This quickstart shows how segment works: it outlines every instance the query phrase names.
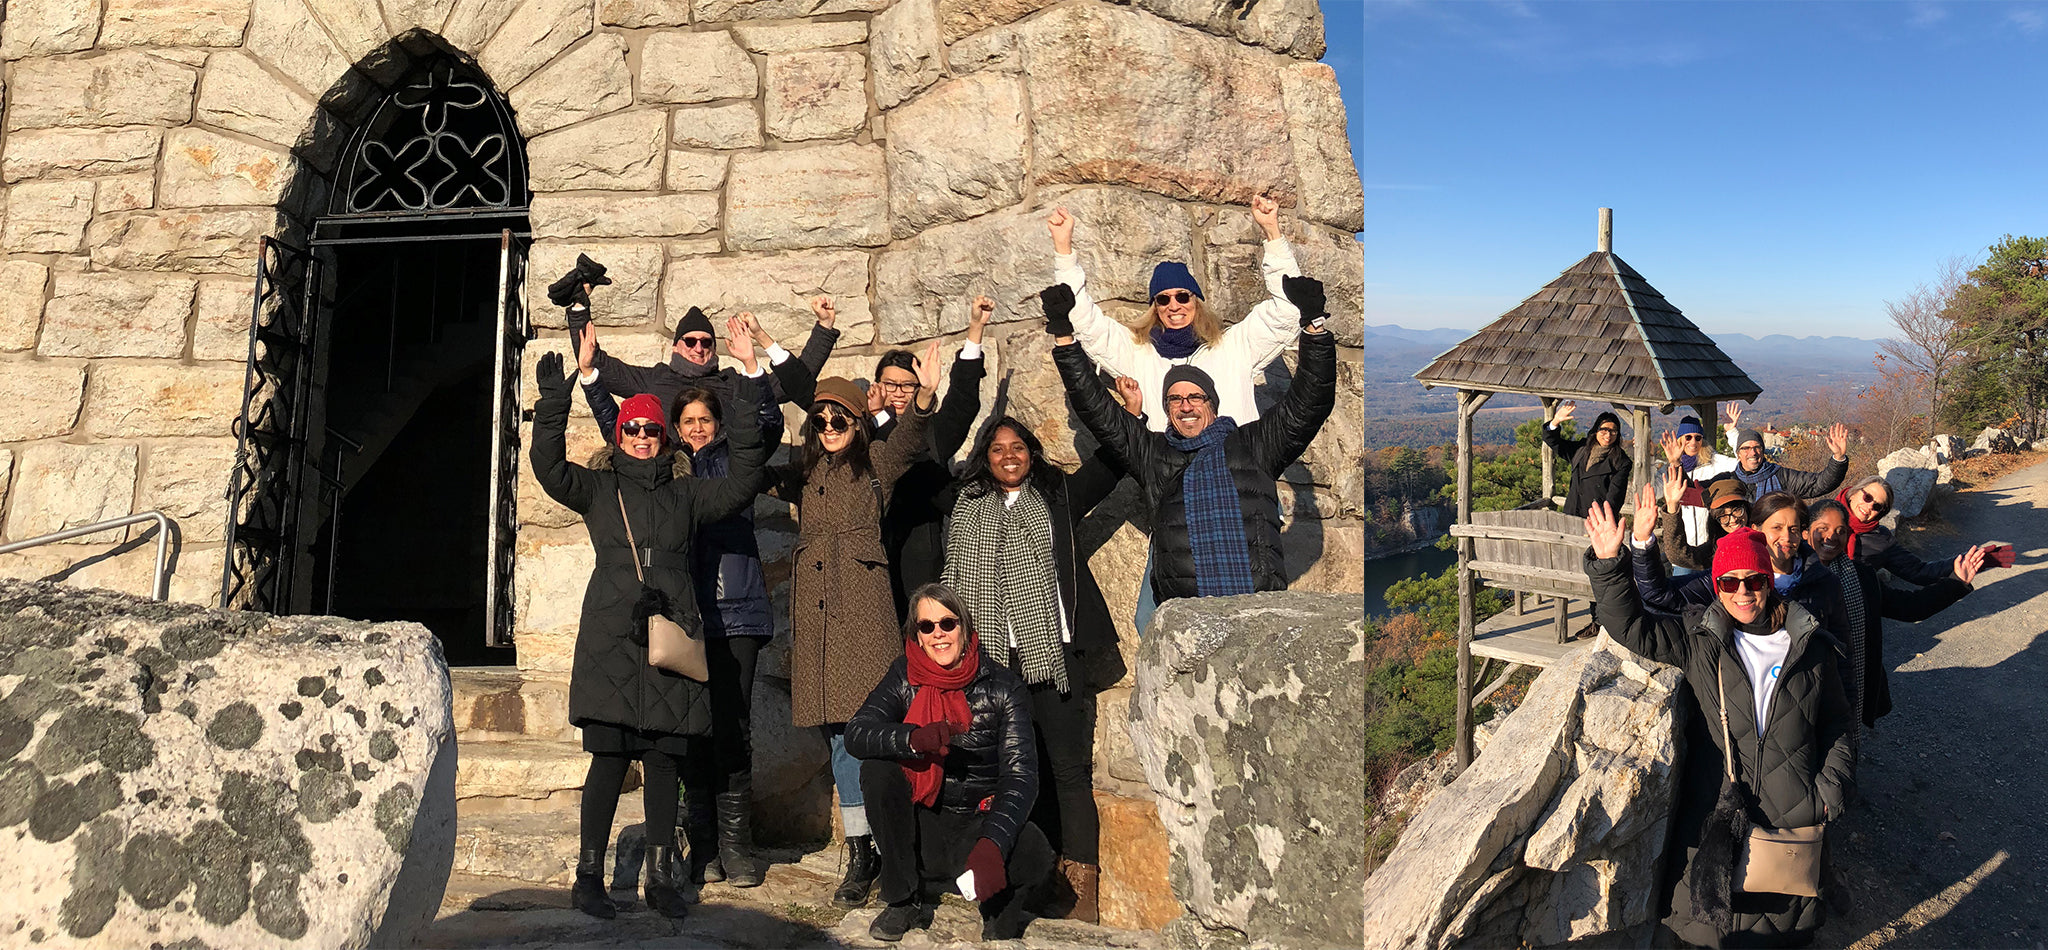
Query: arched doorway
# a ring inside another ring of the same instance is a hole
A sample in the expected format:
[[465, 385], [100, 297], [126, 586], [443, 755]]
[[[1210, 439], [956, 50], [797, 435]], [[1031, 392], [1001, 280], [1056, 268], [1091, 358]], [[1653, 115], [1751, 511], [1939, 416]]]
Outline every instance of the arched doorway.
[[411, 34], [372, 57], [392, 82], [328, 97], [359, 102], [352, 118], [323, 131], [332, 146], [302, 162], [296, 232], [264, 244], [244, 416], [222, 603], [276, 612], [328, 612], [357, 619], [418, 621], [437, 633], [451, 664], [509, 664], [518, 436], [519, 355], [529, 331], [522, 303], [529, 197], [523, 144], [504, 99], [472, 62], [426, 34]]

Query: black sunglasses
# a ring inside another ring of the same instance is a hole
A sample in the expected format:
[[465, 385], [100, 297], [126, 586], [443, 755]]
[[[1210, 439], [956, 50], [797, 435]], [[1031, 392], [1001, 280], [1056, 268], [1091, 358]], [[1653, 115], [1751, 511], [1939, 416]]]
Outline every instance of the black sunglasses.
[[715, 342], [712, 337], [700, 337], [686, 336], [681, 338], [679, 342], [687, 349], [712, 349]]
[[814, 413], [809, 416], [809, 421], [813, 428], [821, 431], [842, 432], [849, 430], [853, 424], [851, 419], [843, 415], [829, 415], [825, 413]]
[[945, 617], [935, 622], [931, 620], [921, 619], [916, 622], [916, 627], [919, 632], [925, 634], [930, 634], [936, 629], [952, 633], [959, 625], [958, 619], [954, 617]]
[[1154, 305], [1165, 306], [1170, 303], [1187, 304], [1192, 300], [1192, 294], [1188, 291], [1180, 291], [1162, 292], [1153, 298]]
[[641, 422], [629, 421], [621, 424], [620, 431], [625, 435], [629, 436], [659, 439], [665, 435], [665, 426], [658, 422]]
[[1859, 491], [1858, 496], [1861, 500], [1870, 506], [1874, 517], [1881, 517], [1889, 512], [1889, 503], [1877, 501], [1871, 497], [1867, 491]]
[[1752, 593], [1760, 592], [1772, 585], [1772, 577], [1759, 573], [1744, 577], [1724, 576], [1715, 579], [1715, 586], [1720, 592], [1733, 594], [1739, 590], [1746, 590]]

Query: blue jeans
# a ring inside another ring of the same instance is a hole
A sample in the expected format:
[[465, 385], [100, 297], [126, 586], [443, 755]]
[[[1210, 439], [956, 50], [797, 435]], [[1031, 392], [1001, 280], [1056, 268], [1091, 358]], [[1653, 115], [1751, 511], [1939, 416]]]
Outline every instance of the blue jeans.
[[847, 837], [857, 837], [871, 834], [865, 813], [861, 777], [861, 761], [846, 752], [843, 734], [845, 724], [830, 724], [822, 727], [826, 732], [830, 751], [830, 764], [838, 794], [843, 829]]
[[1134, 617], [1135, 633], [1142, 640], [1157, 605], [1151, 581], [1153, 562], [1152, 552], [1148, 546], [1148, 554], [1146, 563], [1139, 582], [1140, 588]]

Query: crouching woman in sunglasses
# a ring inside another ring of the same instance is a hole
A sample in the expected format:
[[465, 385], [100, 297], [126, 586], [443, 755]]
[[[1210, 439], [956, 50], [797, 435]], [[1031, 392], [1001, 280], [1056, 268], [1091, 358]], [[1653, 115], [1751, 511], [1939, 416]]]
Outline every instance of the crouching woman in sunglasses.
[[[897, 481], [912, 464], [929, 453], [926, 434], [939, 373], [939, 343], [932, 343], [917, 366], [919, 392], [888, 441], [873, 442], [867, 397], [853, 381], [838, 376], [816, 381], [799, 462], [782, 470], [773, 493], [798, 507], [799, 535], [792, 557], [790, 599], [792, 724], [822, 727], [827, 732], [846, 843], [844, 877], [833, 899], [841, 907], [865, 906], [878, 867], [863, 803], [858, 764], [844, 749], [843, 726], [902, 653], [889, 568], [881, 533], [882, 516]], [[784, 376], [805, 371], [792, 359], [774, 367], [787, 392], [811, 392], [809, 381]]]
[[1040, 784], [1027, 687], [1017, 675], [984, 657], [968, 610], [954, 591], [942, 584], [927, 584], [913, 592], [900, 655], [846, 727], [846, 746], [857, 757], [881, 864], [880, 895], [887, 905], [870, 926], [871, 937], [896, 942], [910, 929], [929, 927], [941, 895], [953, 887], [982, 906], [983, 942], [1020, 938], [1029, 917], [1025, 909], [1053, 867], [1054, 855], [1042, 832], [1027, 820]]
[[[1603, 502], [1585, 518], [1591, 544], [1584, 566], [1594, 592], [1596, 621], [1617, 642], [1642, 657], [1680, 667], [1690, 687], [1694, 715], [1715, 752], [1712, 769], [1684, 769], [1674, 819], [1674, 850], [1660, 886], [1665, 926], [1688, 944], [1707, 946], [1805, 946], [1824, 921], [1822, 826], [1841, 818], [1853, 786], [1854, 760], [1849, 702], [1840, 673], [1840, 639], [1801, 605], [1775, 593], [1771, 558], [1763, 534], [1743, 527], [1720, 539], [1712, 564], [1716, 599], [1679, 617], [1649, 615], [1637, 597], [1620, 522]], [[1753, 842], [1752, 829], [1780, 840], [1775, 847]], [[1788, 855], [1812, 860], [1783, 862]]]

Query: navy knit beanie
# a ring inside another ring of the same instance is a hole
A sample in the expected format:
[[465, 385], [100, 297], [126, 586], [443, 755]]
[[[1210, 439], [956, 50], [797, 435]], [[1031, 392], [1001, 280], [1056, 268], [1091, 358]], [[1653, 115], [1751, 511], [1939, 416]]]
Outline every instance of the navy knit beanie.
[[1151, 278], [1148, 296], [1155, 297], [1163, 291], [1179, 288], [1190, 290], [1196, 298], [1205, 298], [1195, 278], [1185, 263], [1177, 261], [1166, 261], [1156, 265]]

